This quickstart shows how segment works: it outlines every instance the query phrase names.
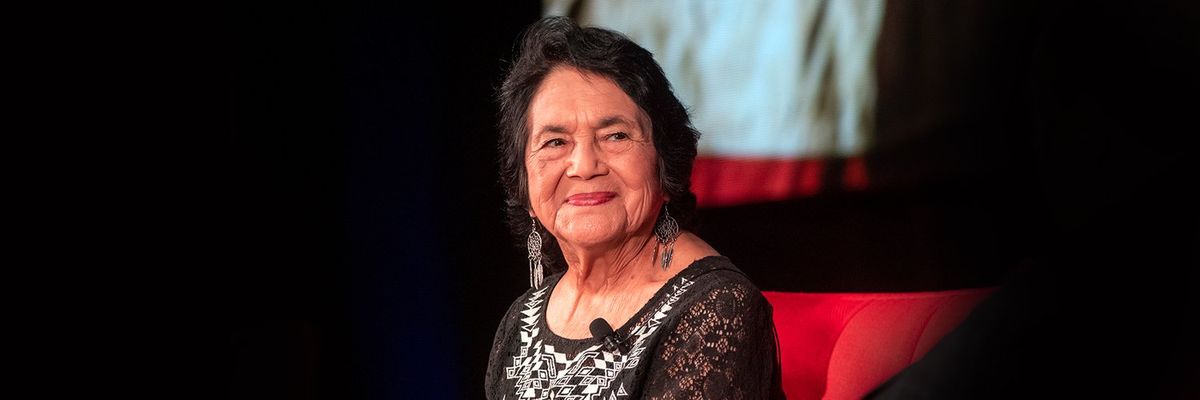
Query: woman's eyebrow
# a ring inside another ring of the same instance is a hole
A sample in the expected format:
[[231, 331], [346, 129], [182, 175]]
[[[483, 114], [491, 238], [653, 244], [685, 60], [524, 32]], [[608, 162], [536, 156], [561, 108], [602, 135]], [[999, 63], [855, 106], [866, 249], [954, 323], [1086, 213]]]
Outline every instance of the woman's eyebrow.
[[595, 129], [603, 129], [615, 125], [619, 124], [632, 125], [627, 119], [620, 115], [611, 115], [613, 116], [608, 116], [600, 120], [600, 121], [595, 127]]
[[[613, 115], [602, 118], [592, 129], [602, 129], [616, 125], [622, 124], [629, 125], [634, 125], [622, 115]], [[568, 134], [570, 133], [569, 129], [562, 125], [552, 124], [545, 124], [540, 127], [535, 136], [536, 137], [546, 133], [553, 133]]]
[[569, 133], [569, 129], [562, 125], [550, 124], [545, 124], [538, 130], [535, 136], [539, 136], [546, 133], [556, 133], [567, 134]]

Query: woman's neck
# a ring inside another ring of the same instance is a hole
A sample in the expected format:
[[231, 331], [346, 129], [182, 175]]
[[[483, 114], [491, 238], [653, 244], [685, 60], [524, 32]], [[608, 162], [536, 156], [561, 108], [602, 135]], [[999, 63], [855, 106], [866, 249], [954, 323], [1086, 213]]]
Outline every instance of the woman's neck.
[[616, 328], [626, 323], [653, 294], [657, 287], [653, 283], [656, 273], [662, 270], [652, 267], [656, 243], [651, 234], [631, 237], [622, 241], [622, 245], [603, 251], [595, 246], [583, 249], [560, 242], [568, 267], [551, 294], [547, 310], [547, 321], [552, 331], [561, 336], [575, 339], [590, 337], [588, 328], [594, 319], [603, 318]]
[[675, 255], [668, 269], [661, 268], [661, 249], [658, 242], [648, 233], [622, 242], [631, 244], [605, 252], [595, 251], [582, 251], [560, 242], [568, 263], [568, 269], [551, 294], [547, 309], [547, 322], [553, 332], [561, 336], [571, 338], [587, 338], [590, 334], [588, 328], [590, 322], [599, 317], [605, 318], [614, 328], [622, 326], [658, 291], [665, 282], [694, 261], [702, 257], [719, 254], [697, 237], [683, 230], [675, 245]]
[[619, 241], [618, 245], [610, 247], [579, 247], [560, 242], [568, 267], [561, 281], [571, 286], [579, 295], [595, 295], [618, 291], [626, 287], [653, 280], [656, 269], [646, 267], [653, 264], [655, 250], [657, 243], [648, 232]]

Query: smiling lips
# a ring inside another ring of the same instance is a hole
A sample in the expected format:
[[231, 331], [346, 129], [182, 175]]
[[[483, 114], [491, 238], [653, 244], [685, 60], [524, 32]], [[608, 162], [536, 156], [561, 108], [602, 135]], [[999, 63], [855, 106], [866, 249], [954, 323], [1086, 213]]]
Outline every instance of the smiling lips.
[[568, 204], [576, 206], [590, 206], [599, 205], [607, 202], [616, 197], [616, 192], [592, 192], [590, 193], [582, 193], [569, 196], [566, 200]]

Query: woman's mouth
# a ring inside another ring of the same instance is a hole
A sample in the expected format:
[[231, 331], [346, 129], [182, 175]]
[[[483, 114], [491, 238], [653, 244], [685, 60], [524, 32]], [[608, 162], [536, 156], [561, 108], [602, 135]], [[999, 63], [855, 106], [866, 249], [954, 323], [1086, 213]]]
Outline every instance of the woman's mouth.
[[616, 192], [591, 192], [589, 193], [580, 193], [567, 197], [566, 202], [571, 205], [578, 206], [592, 206], [605, 203], [616, 197]]

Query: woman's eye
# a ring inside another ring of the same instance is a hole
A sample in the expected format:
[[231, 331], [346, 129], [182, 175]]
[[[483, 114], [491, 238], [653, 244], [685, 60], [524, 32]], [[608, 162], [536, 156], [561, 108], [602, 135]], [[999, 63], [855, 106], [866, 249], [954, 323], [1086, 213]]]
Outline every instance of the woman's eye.
[[543, 147], [560, 147], [567, 144], [565, 140], [558, 138], [554, 138], [556, 139], [551, 139], [547, 141], [543, 144]]
[[610, 134], [606, 136], [606, 139], [609, 140], [617, 141], [629, 139], [629, 135], [623, 132], [618, 132], [616, 133]]

